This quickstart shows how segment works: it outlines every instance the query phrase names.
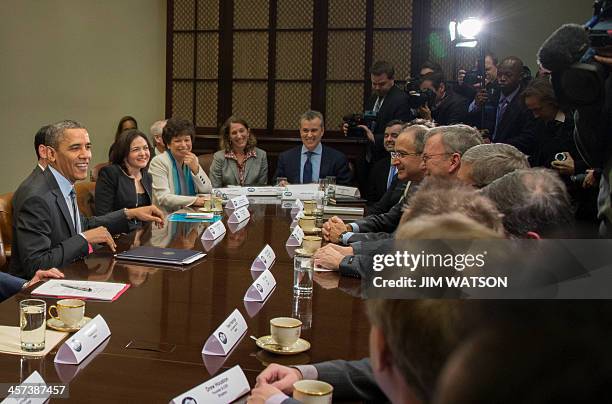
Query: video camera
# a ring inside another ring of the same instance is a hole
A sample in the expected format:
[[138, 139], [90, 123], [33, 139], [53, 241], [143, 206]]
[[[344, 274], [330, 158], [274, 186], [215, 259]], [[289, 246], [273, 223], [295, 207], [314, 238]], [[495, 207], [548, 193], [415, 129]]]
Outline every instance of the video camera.
[[431, 109], [435, 105], [436, 99], [436, 95], [434, 91], [430, 89], [420, 90], [420, 81], [409, 78], [406, 83], [404, 90], [408, 95], [409, 101], [409, 106], [411, 109], [416, 110], [426, 105]]
[[347, 136], [352, 137], [366, 137], [365, 131], [361, 128], [359, 128], [359, 125], [364, 125], [372, 130], [377, 119], [377, 114], [372, 111], [366, 111], [362, 114], [356, 113], [347, 115], [343, 117], [343, 121], [348, 127]]

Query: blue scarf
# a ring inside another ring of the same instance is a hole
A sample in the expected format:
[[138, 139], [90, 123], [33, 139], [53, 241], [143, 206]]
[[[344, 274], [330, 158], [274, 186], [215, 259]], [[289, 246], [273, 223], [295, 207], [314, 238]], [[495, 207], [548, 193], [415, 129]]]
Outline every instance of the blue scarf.
[[[179, 176], [179, 169], [176, 161], [171, 152], [168, 150], [165, 152], [168, 154], [173, 166], [172, 178], [174, 185], [175, 190], [178, 190], [177, 194], [182, 195], [183, 193]], [[192, 196], [196, 196], [196, 193], [191, 171], [187, 165], [183, 165], [182, 167], [185, 179], [188, 189], [188, 195]]]

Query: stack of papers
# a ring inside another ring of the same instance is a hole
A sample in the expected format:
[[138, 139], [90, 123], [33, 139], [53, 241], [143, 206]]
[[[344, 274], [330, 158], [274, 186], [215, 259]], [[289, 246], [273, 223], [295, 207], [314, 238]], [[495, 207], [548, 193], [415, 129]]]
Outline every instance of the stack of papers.
[[89, 281], [67, 280], [57, 280], [53, 279], [46, 282], [42, 285], [32, 291], [32, 295], [59, 297], [65, 297], [87, 299], [110, 301], [114, 301], [129, 288], [130, 284], [120, 283], [101, 282]]

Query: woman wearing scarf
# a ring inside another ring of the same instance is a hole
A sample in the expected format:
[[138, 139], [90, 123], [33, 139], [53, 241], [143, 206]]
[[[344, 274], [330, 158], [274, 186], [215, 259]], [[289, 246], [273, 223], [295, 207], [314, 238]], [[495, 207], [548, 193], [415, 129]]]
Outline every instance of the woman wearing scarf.
[[154, 204], [170, 212], [189, 206], [197, 207], [204, 206], [205, 199], [198, 194], [210, 193], [212, 189], [211, 182], [199, 163], [196, 155], [191, 152], [193, 139], [195, 135], [195, 128], [188, 120], [176, 118], [170, 118], [163, 130], [162, 137], [167, 149], [165, 152], [153, 158], [150, 164], [149, 171], [153, 179], [153, 200]]

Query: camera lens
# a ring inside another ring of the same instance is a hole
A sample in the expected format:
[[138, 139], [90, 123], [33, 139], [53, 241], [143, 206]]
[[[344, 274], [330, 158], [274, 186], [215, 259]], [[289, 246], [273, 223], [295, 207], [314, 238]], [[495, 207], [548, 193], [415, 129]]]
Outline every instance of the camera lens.
[[567, 157], [564, 153], [559, 153], [555, 154], [555, 160], [560, 161], [564, 161], [568, 158]]

